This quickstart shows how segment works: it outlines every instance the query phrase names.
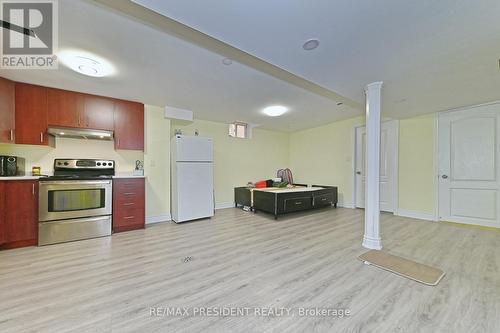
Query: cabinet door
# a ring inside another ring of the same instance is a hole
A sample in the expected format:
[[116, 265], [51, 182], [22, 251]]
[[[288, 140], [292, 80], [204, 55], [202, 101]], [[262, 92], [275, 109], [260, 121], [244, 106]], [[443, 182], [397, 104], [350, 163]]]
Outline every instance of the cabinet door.
[[0, 77], [0, 143], [14, 143], [15, 141], [15, 97], [15, 86], [14, 82]]
[[6, 246], [10, 248], [33, 245], [37, 244], [38, 205], [38, 181], [7, 181], [4, 183], [5, 189], [5, 216]]
[[114, 121], [115, 149], [138, 150], [144, 150], [144, 105], [139, 103], [119, 100], [115, 102]]
[[5, 243], [6, 239], [5, 230], [5, 182], [1, 181], [0, 182], [0, 246]]
[[84, 95], [84, 120], [83, 118], [84, 125], [83, 127], [93, 129], [110, 130], [112, 131], [114, 127], [114, 100], [110, 98], [103, 97], [90, 95]]
[[49, 145], [51, 142], [47, 133], [47, 88], [38, 86], [21, 83], [15, 83], [15, 113], [16, 143], [21, 144], [44, 145]]
[[51, 125], [67, 127], [79, 127], [83, 126], [82, 122], [84, 103], [84, 99], [82, 94], [75, 92], [56, 89], [48, 88], [48, 124]]

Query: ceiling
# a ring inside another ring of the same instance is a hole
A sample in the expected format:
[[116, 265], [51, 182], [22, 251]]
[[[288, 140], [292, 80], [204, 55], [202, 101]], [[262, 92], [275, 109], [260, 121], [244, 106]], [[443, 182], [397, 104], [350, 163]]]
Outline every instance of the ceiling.
[[[111, 61], [118, 70], [115, 76], [100, 78], [85, 77], [62, 66], [57, 70], [0, 70], [0, 75], [21, 81], [133, 100], [160, 106], [166, 105], [193, 110], [196, 118], [223, 122], [244, 121], [280, 131], [295, 131], [362, 114], [363, 89], [366, 84], [375, 81], [384, 81], [383, 109], [385, 116], [400, 118], [500, 99], [500, 42], [500, 2], [492, 0], [470, 1], [460, 0], [422, 1], [380, 0], [318, 0], [312, 1], [294, 0], [254, 1], [136, 0], [141, 4], [165, 16], [206, 34], [207, 43], [199, 43], [107, 6], [101, 3], [125, 3], [125, 0], [66, 0], [59, 2], [59, 49], [74, 48], [92, 52]], [[217, 39], [241, 53], [241, 62], [237, 54], [231, 66], [222, 65], [222, 59], [227, 56], [215, 46]], [[278, 118], [265, 117], [260, 110], [272, 103], [290, 107], [290, 112]], [[321, 39], [320, 48], [307, 52], [301, 47], [305, 40], [313, 37]], [[274, 71], [281, 69], [293, 79], [278, 75], [265, 68], [266, 62], [274, 66]], [[253, 56], [255, 61], [243, 60]]]
[[[499, 68], [500, 48], [500, 2], [496, 0], [471, 1], [467, 0], [405, 0], [314, 0], [235, 1], [229, 0], [206, 1], [186, 0], [136, 0], [134, 1], [216, 38], [360, 103], [364, 101], [363, 86], [374, 81], [385, 81], [383, 108], [385, 115], [399, 118], [496, 100], [500, 100], [500, 72]], [[318, 38], [321, 42], [319, 49], [308, 52], [301, 49], [302, 44], [309, 38]]]

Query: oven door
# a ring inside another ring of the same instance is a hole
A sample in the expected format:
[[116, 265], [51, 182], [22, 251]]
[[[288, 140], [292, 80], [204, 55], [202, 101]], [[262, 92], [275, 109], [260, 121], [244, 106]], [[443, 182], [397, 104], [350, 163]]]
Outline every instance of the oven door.
[[95, 180], [65, 181], [41, 181], [39, 187], [39, 221], [47, 221], [107, 215], [111, 215], [112, 209], [112, 180]]

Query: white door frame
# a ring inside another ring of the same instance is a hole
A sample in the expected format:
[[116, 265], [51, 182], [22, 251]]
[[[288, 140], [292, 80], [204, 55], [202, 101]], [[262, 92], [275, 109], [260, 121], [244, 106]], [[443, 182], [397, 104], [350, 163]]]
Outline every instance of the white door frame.
[[[396, 129], [395, 155], [393, 169], [394, 167], [393, 195], [394, 215], [398, 215], [399, 203], [399, 120], [385, 119], [387, 120], [382, 120], [382, 123], [392, 122]], [[352, 154], [353, 152], [352, 167], [352, 183], [353, 187], [352, 202], [351, 208], [356, 209], [357, 182], [356, 172], [357, 154], [357, 130], [362, 127], [366, 126], [365, 122], [361, 122], [354, 125], [351, 135], [352, 137], [353, 147]]]

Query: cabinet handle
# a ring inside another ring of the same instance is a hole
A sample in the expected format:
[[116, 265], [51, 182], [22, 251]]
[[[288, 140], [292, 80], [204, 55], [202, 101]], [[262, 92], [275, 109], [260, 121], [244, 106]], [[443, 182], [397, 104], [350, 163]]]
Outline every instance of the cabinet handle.
[[78, 124], [80, 127], [81, 123], [81, 117], [78, 117]]
[[134, 203], [125, 203], [122, 205], [127, 206], [134, 205]]
[[124, 217], [124, 219], [132, 219], [136, 217], [134, 216], [127, 216], [129, 217]]
[[32, 196], [35, 196], [35, 184], [32, 184]]
[[10, 141], [14, 141], [14, 133], [13, 129], [10, 129]]
[[130, 192], [125, 192], [127, 193], [123, 193], [123, 195], [133, 195], [136, 193]]
[[43, 143], [43, 132], [41, 132], [40, 135], [40, 142]]

